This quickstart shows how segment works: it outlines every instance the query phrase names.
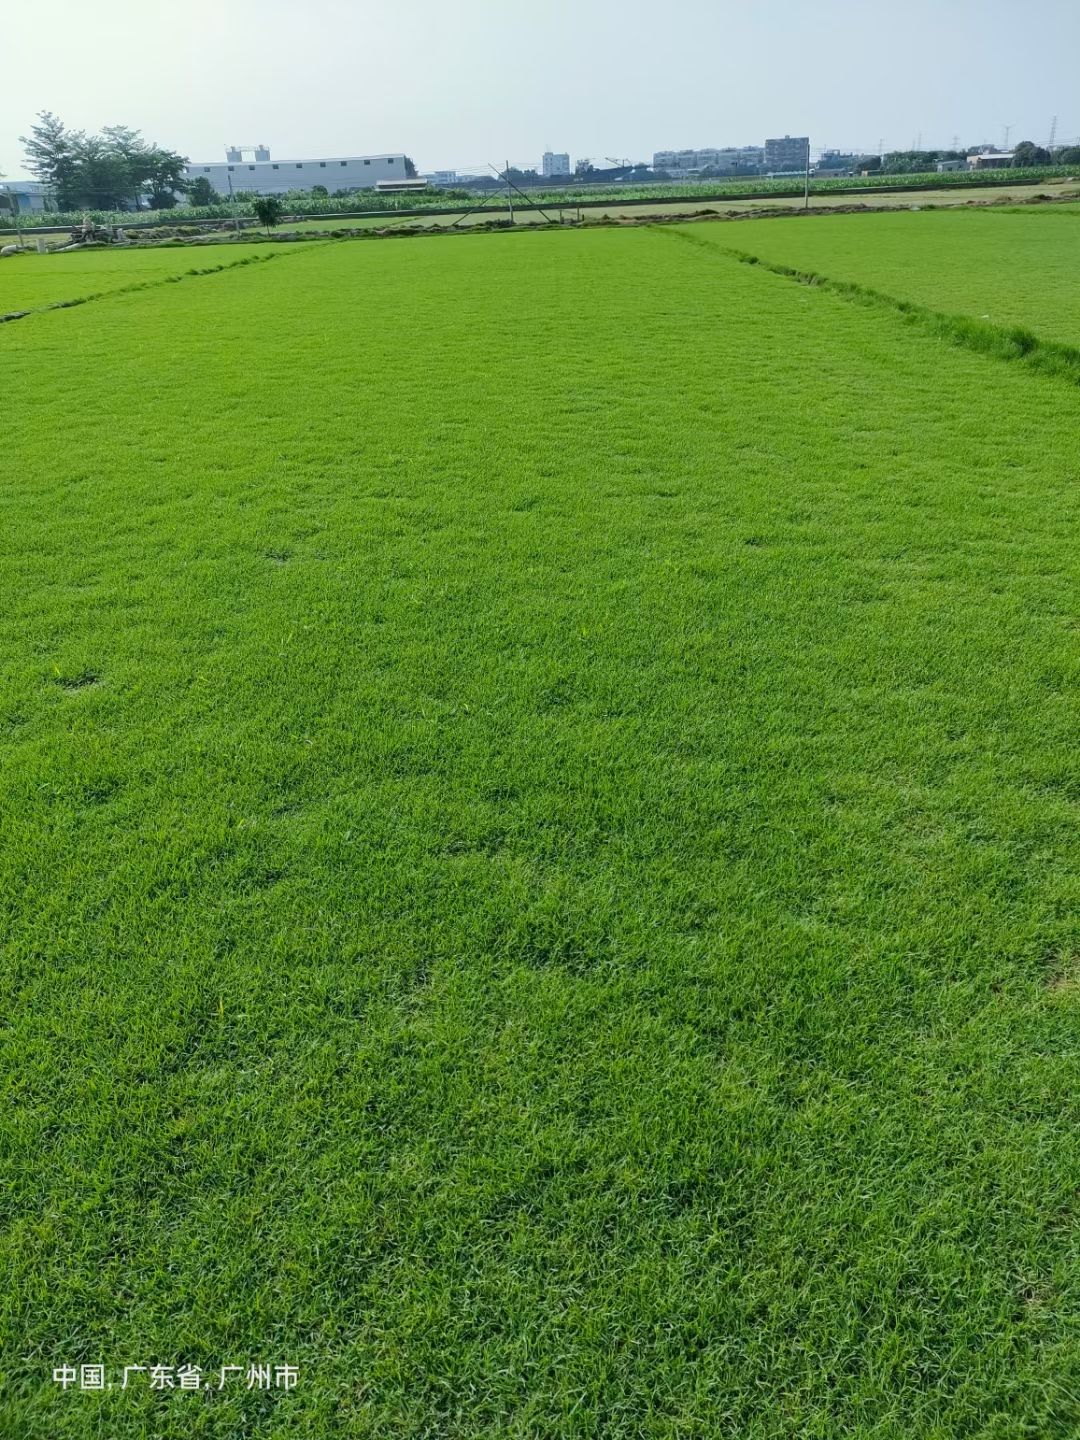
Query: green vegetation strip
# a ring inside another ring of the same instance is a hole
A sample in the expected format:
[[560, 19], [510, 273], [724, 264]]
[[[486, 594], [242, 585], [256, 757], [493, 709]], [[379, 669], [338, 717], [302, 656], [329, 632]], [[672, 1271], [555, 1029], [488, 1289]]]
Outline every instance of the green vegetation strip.
[[[763, 197], [790, 197], [804, 193], [804, 179], [800, 173], [783, 177], [641, 184], [599, 184], [525, 190], [515, 197], [515, 204], [588, 208], [615, 200], [643, 203], [667, 200], [701, 201]], [[942, 189], [984, 189], [1007, 185], [1051, 183], [1075, 176], [1075, 167], [1019, 167], [1003, 171], [898, 173], [889, 175], [810, 178], [810, 194], [850, 193], [854, 195], [888, 191], [920, 191]], [[361, 218], [379, 213], [401, 211], [416, 215], [433, 208], [464, 211], [486, 201], [498, 206], [504, 195], [497, 187], [463, 195], [462, 191], [437, 190], [401, 195], [361, 192], [338, 197], [314, 196], [308, 191], [292, 192], [283, 197], [286, 213], [296, 216]], [[247, 198], [205, 206], [177, 206], [170, 210], [154, 212], [151, 219], [134, 219], [131, 211], [91, 211], [95, 223], [123, 225], [132, 228], [254, 216], [253, 200]], [[84, 212], [73, 212], [32, 212], [19, 217], [23, 229], [78, 225]], [[0, 230], [13, 228], [11, 217], [0, 214]]]
[[805, 285], [819, 286], [850, 301], [894, 312], [933, 336], [964, 348], [1008, 361], [1020, 361], [1039, 372], [1080, 384], [1080, 348], [1041, 338], [1025, 327], [997, 325], [965, 316], [940, 313], [918, 303], [892, 296], [855, 282], [837, 279], [776, 262], [730, 247], [714, 245], [682, 230], [668, 229], [659, 232], [695, 245], [714, 254], [721, 254]]

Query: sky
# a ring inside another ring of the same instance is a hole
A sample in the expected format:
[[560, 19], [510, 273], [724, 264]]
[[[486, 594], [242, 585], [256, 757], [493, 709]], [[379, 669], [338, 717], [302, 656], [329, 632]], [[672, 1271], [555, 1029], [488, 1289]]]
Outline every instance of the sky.
[[317, 0], [187, 0], [176, 6], [139, 0], [48, 0], [6, 6], [0, 38], [4, 61], [0, 97], [0, 169], [9, 179], [27, 175], [20, 138], [44, 108], [79, 130], [124, 123], [195, 161], [221, 161], [225, 144], [267, 144], [280, 159], [405, 151], [424, 170], [538, 165], [545, 148], [605, 162], [649, 159], [657, 149], [756, 144], [773, 135], [810, 134], [813, 149], [944, 147], [1023, 138], [1046, 144], [1056, 114], [1058, 140], [1080, 139], [1079, 0], [914, 0], [888, 5], [872, 0], [662, 0]]

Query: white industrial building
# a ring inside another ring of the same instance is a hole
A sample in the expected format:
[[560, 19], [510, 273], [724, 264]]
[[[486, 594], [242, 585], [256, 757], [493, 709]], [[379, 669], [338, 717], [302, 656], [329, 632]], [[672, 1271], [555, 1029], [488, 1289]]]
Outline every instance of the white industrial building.
[[542, 173], [545, 178], [570, 177], [571, 173], [570, 156], [568, 152], [552, 152], [548, 151], [543, 153], [542, 164]]
[[1006, 169], [1015, 166], [1014, 152], [984, 152], [967, 157], [968, 170]]
[[227, 162], [193, 163], [184, 168], [188, 182], [203, 176], [221, 196], [232, 194], [252, 193], [269, 194], [298, 190], [308, 190], [320, 184], [331, 194], [338, 190], [373, 189], [381, 182], [403, 181], [407, 178], [404, 153], [393, 154], [272, 161], [268, 147], [260, 146], [242, 151], [236, 147], [227, 147]]

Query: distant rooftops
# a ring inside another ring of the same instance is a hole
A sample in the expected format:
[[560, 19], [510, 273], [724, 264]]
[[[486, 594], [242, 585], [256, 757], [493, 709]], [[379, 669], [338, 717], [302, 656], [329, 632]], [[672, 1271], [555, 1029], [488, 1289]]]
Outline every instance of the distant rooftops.
[[295, 165], [344, 164], [367, 160], [404, 160], [404, 152], [376, 152], [367, 154], [343, 156], [342, 155], [305, 157], [287, 157], [271, 162], [269, 150], [265, 149], [265, 154], [257, 154], [253, 160], [243, 156], [234, 160], [230, 154], [226, 160], [202, 160], [188, 162], [188, 170], [203, 169], [207, 167], [222, 168], [227, 165], [253, 164], [278, 166]]

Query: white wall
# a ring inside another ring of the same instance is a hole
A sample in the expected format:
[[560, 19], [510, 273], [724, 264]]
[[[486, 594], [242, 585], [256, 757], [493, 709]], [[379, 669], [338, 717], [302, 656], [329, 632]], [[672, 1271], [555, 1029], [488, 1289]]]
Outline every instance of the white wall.
[[389, 156], [347, 157], [294, 161], [253, 162], [244, 160], [231, 164], [214, 162], [188, 165], [185, 171], [188, 181], [204, 176], [221, 196], [228, 196], [230, 178], [235, 195], [255, 191], [266, 194], [311, 188], [322, 184], [330, 194], [339, 189], [373, 188], [379, 180], [406, 179], [403, 153]]
[[40, 212], [46, 208], [46, 187], [39, 182], [15, 181], [0, 181], [0, 191], [10, 191], [14, 196], [21, 212]]

